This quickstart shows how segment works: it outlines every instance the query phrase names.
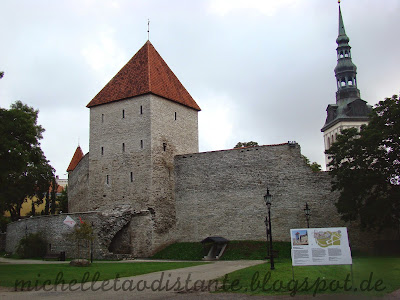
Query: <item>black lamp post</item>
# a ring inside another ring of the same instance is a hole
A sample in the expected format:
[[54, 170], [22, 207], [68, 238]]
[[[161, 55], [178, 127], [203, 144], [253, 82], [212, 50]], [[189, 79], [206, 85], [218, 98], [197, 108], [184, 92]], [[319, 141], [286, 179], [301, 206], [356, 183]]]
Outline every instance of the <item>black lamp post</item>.
[[267, 187], [267, 194], [263, 196], [268, 209], [268, 226], [267, 231], [269, 234], [269, 243], [270, 261], [270, 265], [271, 265], [270, 269], [272, 270], [276, 269], [274, 267], [273, 248], [272, 243], [272, 238], [271, 219], [270, 213], [271, 201], [272, 195], [270, 195], [269, 190]]
[[310, 211], [310, 209], [307, 202], [306, 203], [304, 210], [307, 222], [307, 228], [309, 228]]

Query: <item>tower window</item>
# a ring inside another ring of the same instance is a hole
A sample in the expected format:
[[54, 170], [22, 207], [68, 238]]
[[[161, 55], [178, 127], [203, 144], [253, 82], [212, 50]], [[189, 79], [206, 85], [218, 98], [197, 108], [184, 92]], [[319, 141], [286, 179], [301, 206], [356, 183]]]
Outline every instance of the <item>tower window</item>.
[[104, 147], [101, 147], [101, 155], [104, 155]]
[[122, 143], [122, 152], [125, 152], [125, 143]]
[[125, 118], [125, 110], [122, 110], [122, 118]]
[[175, 112], [174, 115], [174, 119], [177, 120], [177, 112]]
[[110, 180], [108, 179], [110, 179], [108, 174], [107, 176], [106, 174], [106, 184], [109, 185]]
[[329, 150], [330, 146], [330, 138], [328, 137], [327, 143], [328, 143], [327, 147]]
[[104, 123], [104, 114], [102, 114], [101, 117], [101, 122]]
[[141, 149], [143, 149], [144, 145], [143, 140], [141, 140], [140, 143]]
[[130, 172], [130, 182], [133, 182], [134, 179], [133, 172]]
[[167, 146], [167, 144], [165, 143], [163, 143], [163, 150], [165, 153]]
[[143, 112], [143, 106], [140, 106], [140, 113], [142, 116]]

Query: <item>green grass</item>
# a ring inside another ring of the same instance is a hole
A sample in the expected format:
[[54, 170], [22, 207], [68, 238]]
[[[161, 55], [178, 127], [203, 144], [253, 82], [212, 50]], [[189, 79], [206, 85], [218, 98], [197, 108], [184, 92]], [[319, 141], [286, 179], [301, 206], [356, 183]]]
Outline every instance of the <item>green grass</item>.
[[[254, 295], [276, 295], [321, 294], [342, 293], [361, 295], [381, 296], [394, 291], [400, 288], [400, 258], [366, 257], [353, 258], [353, 269], [354, 283], [352, 286], [350, 265], [312, 266], [294, 267], [295, 282], [293, 280], [291, 259], [279, 259], [275, 264], [275, 270], [270, 271], [270, 265], [267, 263], [247, 268], [228, 274], [225, 278], [227, 283], [222, 291], [244, 293]], [[262, 284], [265, 277], [266, 283]], [[350, 290], [345, 292], [345, 288]]]
[[[261, 260], [266, 258], [266, 242], [260, 241], [230, 241], [223, 255], [220, 260]], [[196, 242], [186, 242], [184, 243], [177, 243], [170, 245], [154, 255], [152, 258], [157, 259], [193, 260], [201, 260], [205, 254], [202, 243]], [[274, 242], [274, 250], [279, 250], [279, 258], [290, 258], [290, 249], [291, 245], [290, 242]]]
[[[181, 268], [194, 266], [204, 264], [200, 262], [139, 262], [135, 263], [94, 263], [88, 267], [74, 267], [67, 264], [42, 264], [20, 265], [0, 265], [0, 286], [14, 287], [17, 280], [31, 281], [31, 285], [42, 286], [46, 280], [46, 285], [55, 283], [56, 278], [61, 279], [61, 275], [65, 283], [69, 283], [76, 280], [77, 283], [88, 281], [93, 281], [93, 278], [98, 271], [98, 280], [115, 279], [118, 273], [118, 277], [129, 277], [154, 272]], [[88, 276], [85, 281], [84, 276]], [[88, 271], [88, 275], [84, 274]], [[19, 289], [22, 287], [19, 284]]]

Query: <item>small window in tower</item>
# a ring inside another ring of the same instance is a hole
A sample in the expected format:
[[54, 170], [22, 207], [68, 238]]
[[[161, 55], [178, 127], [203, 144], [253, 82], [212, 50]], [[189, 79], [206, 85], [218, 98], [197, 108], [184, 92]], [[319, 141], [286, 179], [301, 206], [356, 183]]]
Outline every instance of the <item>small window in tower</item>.
[[104, 123], [104, 114], [102, 114], [101, 117], [101, 122]]
[[144, 147], [144, 144], [142, 139], [140, 142], [141, 149], [145, 148]]
[[351, 86], [353, 85], [353, 81], [351, 78], [348, 82], [348, 85]]
[[125, 152], [125, 143], [122, 143], [122, 152]]
[[122, 110], [122, 118], [125, 118], [125, 110]]
[[343, 52], [340, 52], [340, 58], [343, 58], [344, 56]]
[[104, 147], [101, 147], [101, 155], [104, 155]]
[[329, 144], [327, 146], [329, 150], [330, 146], [330, 138], [328, 137], [327, 143]]
[[109, 185], [110, 180], [109, 179], [109, 175], [106, 175], [106, 184]]
[[142, 116], [143, 112], [143, 106], [140, 106], [140, 113]]
[[177, 120], [177, 112], [175, 112], [174, 115], [174, 119]]
[[163, 143], [163, 151], [165, 152], [167, 147], [167, 143]]
[[348, 51], [345, 51], [345, 56], [346, 58], [350, 56], [349, 55]]
[[134, 179], [133, 172], [130, 172], [130, 182], [133, 182]]

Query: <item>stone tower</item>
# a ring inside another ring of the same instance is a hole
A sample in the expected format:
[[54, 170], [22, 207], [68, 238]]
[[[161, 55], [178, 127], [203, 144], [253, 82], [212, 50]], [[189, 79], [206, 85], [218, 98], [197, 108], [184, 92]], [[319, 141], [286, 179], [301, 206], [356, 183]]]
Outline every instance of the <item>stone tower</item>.
[[[87, 105], [90, 110], [90, 131], [89, 154], [85, 155], [88, 167], [82, 172], [69, 172], [72, 178], [88, 178], [87, 189], [87, 196], [69, 200], [72, 205], [70, 212], [81, 211], [105, 211], [115, 208], [129, 205], [134, 212], [146, 211], [150, 216], [147, 228], [142, 228], [147, 236], [151, 235], [151, 245], [162, 244], [163, 237], [175, 226], [174, 171], [174, 155], [198, 152], [198, 115], [199, 107], [150, 42], [148, 40], [143, 46], [93, 99]], [[73, 190], [78, 190], [82, 185], [77, 185]]]
[[[335, 142], [338, 134], [344, 129], [352, 127], [360, 128], [364, 124], [368, 123], [368, 115], [372, 107], [368, 105], [366, 101], [360, 99], [360, 92], [357, 86], [357, 81], [356, 77], [357, 71], [357, 67], [352, 63], [351, 49], [348, 36], [346, 34], [341, 11], [339, 3], [339, 33], [336, 42], [338, 44], [337, 51], [337, 65], [334, 70], [337, 84], [336, 100], [336, 104], [329, 104], [326, 110], [327, 114], [326, 122], [321, 130], [324, 134], [324, 138], [325, 150], [329, 149], [331, 145]], [[324, 156], [327, 165], [329, 162], [327, 155]]]

